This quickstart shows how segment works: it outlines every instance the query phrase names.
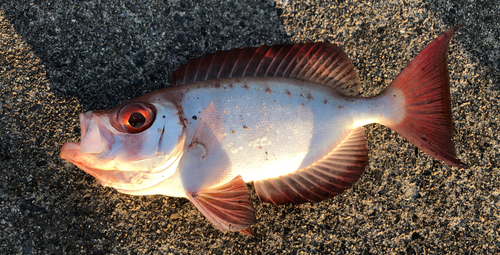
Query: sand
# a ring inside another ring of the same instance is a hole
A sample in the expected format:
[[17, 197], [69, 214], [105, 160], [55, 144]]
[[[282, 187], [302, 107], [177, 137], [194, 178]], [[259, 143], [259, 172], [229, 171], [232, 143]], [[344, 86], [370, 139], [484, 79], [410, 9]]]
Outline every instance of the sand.
[[[348, 254], [479, 254], [500, 252], [499, 110], [500, 58], [500, 4], [495, 0], [443, 1], [406, 0], [284, 1], [203, 1], [199, 3], [165, 0], [131, 1], [103, 0], [2, 0], [0, 7], [0, 254]], [[140, 95], [171, 85], [170, 75], [179, 65], [207, 53], [238, 47], [317, 41], [337, 42], [350, 56], [363, 84], [362, 96], [371, 96], [381, 91], [423, 47], [447, 29], [460, 24], [464, 25], [452, 39], [448, 53], [456, 150], [459, 159], [470, 165], [470, 169], [458, 169], [433, 159], [389, 129], [379, 125], [368, 125], [366, 133], [370, 152], [370, 161], [361, 180], [339, 197], [316, 204], [274, 206], [259, 203], [252, 188], [258, 223], [254, 228], [261, 240], [235, 233], [224, 233], [214, 228], [188, 200], [163, 196], [133, 197], [102, 186], [94, 178], [59, 158], [60, 147], [66, 142], [78, 140], [80, 134], [78, 112], [110, 108]]]

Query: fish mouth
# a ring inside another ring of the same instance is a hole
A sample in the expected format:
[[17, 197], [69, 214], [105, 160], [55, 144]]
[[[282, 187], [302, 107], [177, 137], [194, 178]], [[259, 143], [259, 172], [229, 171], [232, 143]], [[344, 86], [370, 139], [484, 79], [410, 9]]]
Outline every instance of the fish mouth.
[[[130, 192], [142, 190], [155, 185], [171, 176], [175, 171], [183, 154], [182, 150], [184, 143], [179, 144], [172, 154], [166, 157], [164, 156], [157, 157], [159, 164], [153, 169], [142, 171], [131, 171], [121, 170], [118, 168], [120, 163], [112, 159], [106, 159], [87, 153], [82, 152], [80, 143], [67, 143], [61, 148], [60, 157], [70, 162], [97, 179], [105, 187], [109, 186], [117, 189]], [[130, 164], [135, 162], [127, 162]]]
[[65, 143], [61, 149], [60, 156], [61, 158], [67, 160], [76, 165], [82, 165], [77, 163], [75, 159], [79, 157], [82, 153], [81, 150], [80, 143]]
[[104, 174], [104, 171], [108, 171], [113, 170], [104, 170], [96, 168], [90, 167], [88, 166], [97, 161], [98, 159], [82, 152], [81, 149], [80, 143], [65, 143], [61, 149], [60, 156], [61, 158], [66, 160], [70, 162], [94, 177], [100, 181], [101, 185], [106, 186], [115, 186], [112, 184], [117, 184], [103, 178]]
[[[144, 188], [137, 185], [137, 183], [131, 183], [131, 181], [139, 172], [124, 171], [118, 170], [114, 164], [112, 164], [112, 160], [108, 160], [98, 157], [93, 156], [92, 154], [84, 153], [82, 152], [80, 143], [67, 143], [61, 148], [60, 157], [70, 162], [94, 177], [100, 182], [102, 186], [108, 187], [120, 188], [139, 189]], [[99, 168], [91, 166], [99, 164]], [[103, 165], [108, 166], [103, 168]]]

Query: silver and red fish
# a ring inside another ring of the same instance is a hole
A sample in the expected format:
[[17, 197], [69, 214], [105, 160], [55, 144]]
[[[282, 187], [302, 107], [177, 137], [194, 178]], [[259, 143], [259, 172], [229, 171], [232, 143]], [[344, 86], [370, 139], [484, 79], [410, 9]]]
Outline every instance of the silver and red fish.
[[352, 186], [360, 177], [368, 162], [364, 125], [374, 123], [385, 125], [401, 135], [431, 156], [453, 166], [463, 168], [467, 166], [457, 159], [452, 139], [453, 129], [446, 53], [451, 36], [460, 27], [455, 27], [437, 38], [418, 55], [408, 65], [382, 93], [373, 97], [357, 97], [360, 87], [360, 81], [347, 55], [338, 46], [327, 43], [314, 43], [267, 46], [222, 51], [193, 60], [173, 73], [173, 86], [147, 94], [109, 110], [92, 111], [80, 114], [81, 128], [81, 142], [64, 144], [60, 156], [98, 179], [103, 186], [110, 186], [125, 194], [140, 195], [162, 194], [169, 196], [187, 198], [221, 231], [238, 231], [254, 236], [251, 226], [256, 223], [252, 202], [245, 182], [253, 182], [259, 199], [263, 202], [275, 204], [317, 202], [332, 198]]

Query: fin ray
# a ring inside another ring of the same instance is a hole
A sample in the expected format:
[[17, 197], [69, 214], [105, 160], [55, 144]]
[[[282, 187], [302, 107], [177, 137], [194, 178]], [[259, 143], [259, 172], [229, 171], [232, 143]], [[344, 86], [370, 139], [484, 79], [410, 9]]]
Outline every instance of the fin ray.
[[173, 85], [180, 85], [198, 81], [236, 77], [284, 77], [305, 80], [336, 88], [342, 94], [348, 96], [356, 95], [360, 89], [360, 81], [349, 58], [339, 46], [325, 42], [320, 42], [290, 45], [277, 45], [269, 46], [263, 45], [256, 48], [232, 49], [228, 51], [218, 51], [212, 55], [206, 55], [197, 59], [190, 60], [187, 65], [179, 67], [172, 75]]
[[254, 182], [257, 194], [262, 202], [272, 203], [277, 206], [281, 204], [290, 203], [299, 204], [307, 202], [315, 203], [335, 196], [342, 193], [346, 189], [350, 187], [359, 179], [365, 168], [368, 162], [368, 151], [366, 145], [365, 135], [363, 126], [352, 131], [340, 145], [324, 158], [312, 165], [306, 168], [286, 175], [257, 181]]
[[223, 140], [226, 136], [225, 128], [221, 117], [219, 112], [214, 107], [213, 102], [211, 102], [209, 106], [205, 108], [204, 112], [203, 112], [195, 131], [189, 148], [197, 148], [205, 151], [201, 154], [201, 160], [203, 160], [219, 147], [221, 146]]
[[244, 230], [256, 223], [256, 220], [250, 195], [247, 187], [241, 176], [237, 176], [232, 181], [214, 188], [206, 189], [187, 193], [188, 198], [206, 218], [222, 231], [237, 231]]
[[429, 155], [450, 165], [463, 168], [468, 166], [456, 158], [455, 147], [453, 141], [453, 125], [451, 111], [451, 103], [449, 74], [447, 60], [447, 51], [449, 42], [452, 36], [461, 26], [457, 26], [442, 34], [421, 51], [403, 70], [393, 81], [383, 93], [392, 93], [396, 88], [402, 91], [405, 99], [406, 109], [406, 116], [401, 122], [395, 125], [388, 124], [388, 127], [392, 129]]

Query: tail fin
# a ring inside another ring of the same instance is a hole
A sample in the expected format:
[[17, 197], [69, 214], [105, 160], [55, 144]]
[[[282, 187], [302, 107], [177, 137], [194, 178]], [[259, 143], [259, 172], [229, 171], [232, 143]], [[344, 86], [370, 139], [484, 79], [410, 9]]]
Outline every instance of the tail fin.
[[453, 142], [453, 126], [451, 112], [451, 106], [449, 77], [447, 65], [447, 52], [448, 44], [454, 32], [458, 30], [461, 26], [457, 26], [444, 33], [432, 42], [410, 62], [388, 87], [385, 92], [389, 93], [396, 88], [403, 92], [406, 102], [406, 116], [404, 120], [397, 124], [389, 127], [404, 137], [420, 149], [436, 159], [442, 160], [446, 163], [458, 167], [465, 168], [468, 166], [457, 159]]

